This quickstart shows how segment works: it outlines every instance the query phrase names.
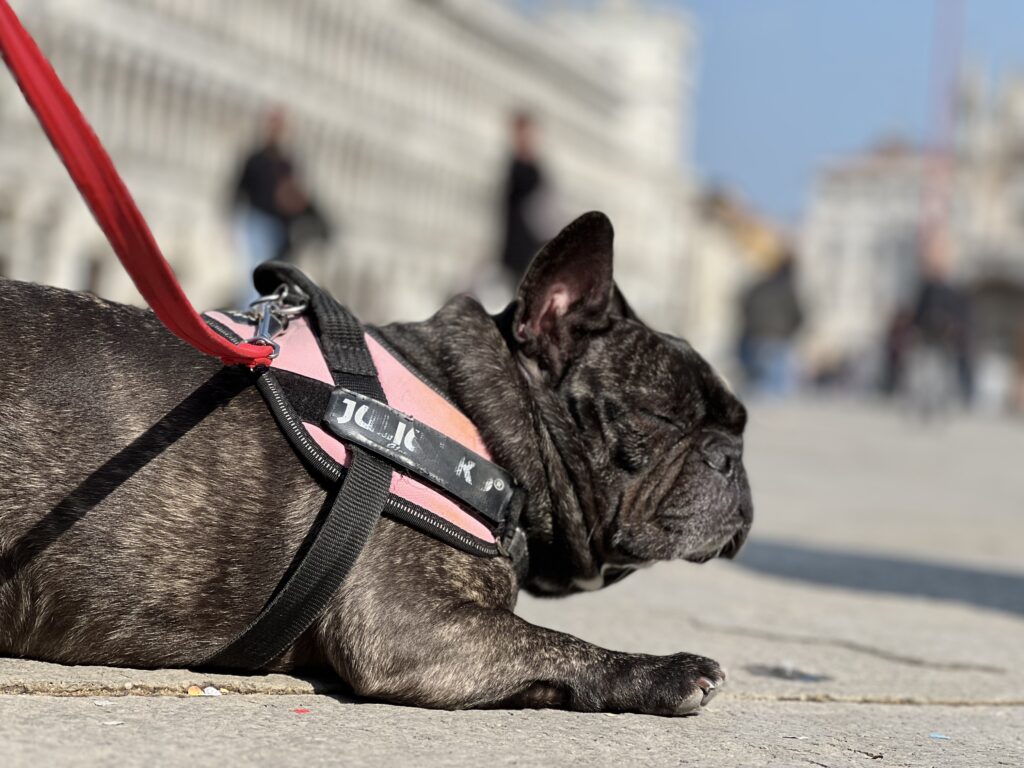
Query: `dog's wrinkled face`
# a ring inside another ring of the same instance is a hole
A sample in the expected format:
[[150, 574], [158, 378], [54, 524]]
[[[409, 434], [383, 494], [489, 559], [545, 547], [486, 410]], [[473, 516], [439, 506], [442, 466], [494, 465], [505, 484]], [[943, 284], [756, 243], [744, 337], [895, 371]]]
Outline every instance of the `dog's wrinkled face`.
[[591, 341], [583, 355], [567, 370], [562, 389], [598, 487], [596, 496], [607, 500], [605, 562], [610, 565], [630, 566], [654, 560], [683, 559], [701, 562], [716, 556], [736, 554], [749, 529], [752, 517], [752, 502], [741, 455], [746, 411], [708, 364], [684, 341], [653, 332], [634, 319], [621, 319]]
[[527, 376], [552, 388], [569, 416], [564, 425], [548, 424], [553, 437], [572, 448], [577, 495], [582, 478], [588, 487], [580, 501], [599, 540], [590, 542], [604, 566], [604, 585], [636, 567], [655, 560], [684, 559], [697, 562], [737, 553], [750, 528], [753, 510], [746, 473], [742, 463], [742, 437], [747, 412], [708, 363], [684, 341], [650, 329], [635, 317], [612, 282], [612, 230], [606, 216], [588, 213], [569, 226], [538, 255], [524, 279], [518, 297], [515, 332]]

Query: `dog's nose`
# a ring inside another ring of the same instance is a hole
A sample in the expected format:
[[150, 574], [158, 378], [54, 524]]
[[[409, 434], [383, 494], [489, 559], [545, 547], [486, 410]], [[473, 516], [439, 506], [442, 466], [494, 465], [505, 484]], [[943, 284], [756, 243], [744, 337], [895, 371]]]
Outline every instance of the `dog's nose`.
[[741, 457], [742, 445], [738, 439], [719, 434], [714, 434], [705, 439], [700, 448], [701, 457], [708, 466], [726, 476], [730, 476]]

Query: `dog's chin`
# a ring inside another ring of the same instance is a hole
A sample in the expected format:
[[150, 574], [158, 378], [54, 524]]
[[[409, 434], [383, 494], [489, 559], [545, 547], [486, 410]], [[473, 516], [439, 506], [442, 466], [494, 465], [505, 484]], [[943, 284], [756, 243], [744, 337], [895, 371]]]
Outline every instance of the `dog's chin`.
[[656, 561], [682, 560], [694, 563], [704, 563], [719, 557], [731, 559], [740, 551], [749, 530], [747, 525], [732, 530], [724, 531], [710, 540], [692, 541], [680, 541], [671, 535], [661, 531], [659, 536], [650, 530], [641, 531], [634, 535], [624, 530], [618, 532], [613, 539], [613, 553], [606, 561], [619, 566], [640, 566]]
[[701, 564], [720, 557], [732, 559], [737, 555], [746, 539], [749, 528], [741, 527], [733, 533], [723, 542], [716, 546], [707, 547], [685, 555], [681, 559], [694, 563]]
[[720, 551], [712, 551], [704, 553], [687, 555], [681, 558], [686, 562], [697, 564], [702, 564], [708, 562], [721, 556]]

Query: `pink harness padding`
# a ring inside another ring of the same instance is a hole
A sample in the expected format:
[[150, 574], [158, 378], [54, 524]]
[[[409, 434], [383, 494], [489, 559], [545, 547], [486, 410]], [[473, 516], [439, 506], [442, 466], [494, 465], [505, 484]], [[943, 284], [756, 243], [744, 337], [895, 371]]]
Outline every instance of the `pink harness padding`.
[[[381, 384], [390, 406], [445, 434], [489, 460], [491, 456], [474, 424], [461, 412], [404, 366], [371, 336], [367, 334], [365, 340], [379, 375]], [[287, 371], [331, 385], [334, 381], [319, 345], [305, 318], [292, 319], [285, 331], [273, 339], [281, 347], [278, 356], [270, 362], [272, 368]], [[491, 532], [456, 502], [418, 479], [393, 471], [390, 492], [435, 514], [479, 540], [493, 544], [496, 540]], [[304, 426], [321, 449], [339, 463], [348, 466], [349, 458], [345, 444], [317, 425], [303, 421]], [[255, 324], [242, 323], [221, 312], [205, 313], [245, 339], [253, 336]]]

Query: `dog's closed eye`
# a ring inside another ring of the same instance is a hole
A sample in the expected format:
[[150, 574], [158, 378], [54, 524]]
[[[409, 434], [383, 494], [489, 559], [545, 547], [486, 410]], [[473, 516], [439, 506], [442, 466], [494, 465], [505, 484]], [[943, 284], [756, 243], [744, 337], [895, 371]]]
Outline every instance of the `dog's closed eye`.
[[612, 453], [612, 457], [615, 464], [628, 472], [636, 472], [646, 464], [650, 455], [648, 450], [646, 437], [638, 431], [628, 430], [620, 434], [615, 441]]
[[655, 423], [661, 428], [667, 428], [673, 430], [682, 434], [686, 434], [686, 430], [673, 418], [662, 414], [656, 411], [643, 408], [639, 408], [638, 412], [650, 421]]

